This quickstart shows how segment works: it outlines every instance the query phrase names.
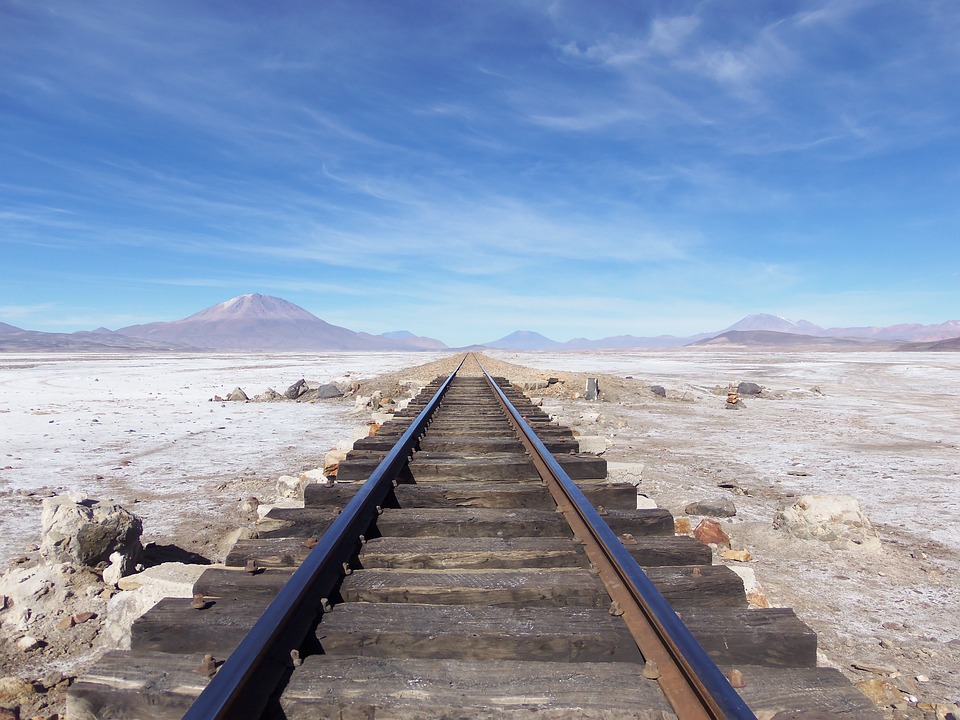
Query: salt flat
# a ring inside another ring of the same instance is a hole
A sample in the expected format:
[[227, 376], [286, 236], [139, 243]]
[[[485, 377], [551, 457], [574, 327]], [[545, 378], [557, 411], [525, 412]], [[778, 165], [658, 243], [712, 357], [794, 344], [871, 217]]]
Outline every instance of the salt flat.
[[[497, 353], [503, 360], [545, 369], [606, 373], [664, 386], [678, 395], [688, 391], [696, 403], [645, 402], [637, 406], [625, 396], [621, 415], [629, 416], [633, 431], [620, 430], [613, 449], [624, 450], [628, 446], [648, 461], [662, 455], [649, 466], [650, 478], [676, 471], [689, 476], [699, 460], [746, 474], [751, 482], [777, 483], [783, 492], [846, 494], [858, 498], [874, 521], [909, 528], [921, 538], [935, 539], [960, 551], [960, 542], [950, 519], [960, 519], [960, 353], [835, 353], [723, 352], [687, 351], [576, 353]], [[765, 387], [763, 396], [745, 399], [746, 411], [720, 412], [724, 404], [714, 390], [750, 380]]]
[[357, 419], [347, 420], [353, 404], [333, 401], [319, 404], [209, 402], [216, 395], [225, 396], [237, 385], [252, 396], [271, 386], [281, 392], [301, 378], [324, 382], [345, 381], [421, 363], [437, 357], [428, 353], [332, 353], [328, 354], [214, 355], [0, 355], [0, 564], [39, 541], [39, 497], [25, 497], [20, 491], [76, 491], [91, 497], [116, 499], [143, 518], [145, 540], [161, 541], [183, 531], [190, 537], [197, 522], [195, 541], [208, 541], [236, 520], [234, 509], [239, 492], [258, 485], [269, 486], [278, 475], [322, 463], [324, 452], [356, 430]]
[[[923, 353], [797, 353], [712, 350], [536, 353], [490, 352], [491, 357], [527, 367], [497, 370], [525, 381], [566, 373], [566, 380], [544, 391], [543, 402], [562, 422], [605, 443], [608, 461], [643, 464], [641, 490], [680, 517], [689, 502], [719, 496], [733, 497], [738, 513], [723, 523], [735, 547], [749, 549], [754, 559], [741, 567], [754, 572], [774, 605], [792, 606], [820, 635], [821, 662], [838, 666], [855, 682], [876, 676], [857, 667], [894, 667], [901, 691], [937, 703], [960, 699], [960, 588], [960, 542], [954, 529], [960, 513], [960, 355]], [[247, 494], [269, 499], [277, 476], [319, 466], [328, 448], [356, 437], [370, 416], [350, 398], [310, 404], [210, 402], [240, 385], [250, 396], [271, 387], [280, 391], [299, 379], [349, 382], [419, 365], [452, 353], [334, 353], [241, 355], [0, 355], [0, 563], [39, 543], [40, 498], [47, 493], [75, 490], [96, 498], [114, 498], [144, 519], [144, 540], [174, 545], [217, 560], [222, 536], [242, 523], [236, 507]], [[883, 548], [880, 554], [832, 549], [827, 543], [797, 540], [771, 528], [774, 511], [804, 493], [849, 494], [860, 502], [878, 530]], [[765, 387], [760, 397], [745, 397], [743, 410], [726, 410], [726, 388], [744, 380]], [[599, 376], [605, 401], [591, 403], [581, 398], [585, 376]], [[665, 387], [666, 399], [649, 392], [652, 383]]]

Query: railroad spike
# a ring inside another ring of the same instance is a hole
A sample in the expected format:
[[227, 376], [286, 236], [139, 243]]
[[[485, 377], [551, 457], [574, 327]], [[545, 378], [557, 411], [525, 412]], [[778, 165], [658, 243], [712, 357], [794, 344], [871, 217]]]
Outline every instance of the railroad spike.
[[654, 660], [647, 660], [642, 671], [642, 676], [647, 679], [655, 680], [661, 677], [661, 671]]
[[328, 613], [332, 610], [332, 606], [328, 598], [324, 597], [320, 599], [320, 605], [321, 609], [324, 613]]
[[726, 676], [732, 687], [737, 689], [746, 687], [748, 683], [745, 680], [742, 672], [736, 669], [732, 669]]
[[353, 570], [350, 566], [349, 562], [342, 562], [342, 570], [345, 576], [352, 575]]
[[313, 549], [318, 543], [320, 539], [316, 536], [311, 536], [302, 542], [302, 546], [308, 549]]
[[290, 650], [290, 659], [293, 667], [299, 667], [302, 665], [303, 661], [297, 648]]
[[623, 615], [624, 611], [619, 602], [615, 600], [611, 602], [608, 612], [612, 616], [619, 617]]
[[245, 571], [250, 574], [254, 575], [262, 573], [264, 570], [255, 559], [247, 559], [245, 566]]
[[192, 672], [203, 675], [211, 678], [217, 674], [219, 665], [212, 654], [205, 654], [199, 666], [194, 668]]
[[204, 597], [203, 593], [195, 593], [192, 600], [191, 605], [192, 609], [202, 610], [206, 609], [211, 605]]

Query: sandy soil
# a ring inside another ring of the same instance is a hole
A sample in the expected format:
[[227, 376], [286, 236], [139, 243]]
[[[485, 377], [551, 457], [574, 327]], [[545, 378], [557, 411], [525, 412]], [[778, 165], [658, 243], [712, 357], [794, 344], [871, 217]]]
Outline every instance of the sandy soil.
[[[823, 663], [836, 665], [855, 681], [886, 676], [934, 717], [933, 704], [960, 701], [960, 542], [957, 538], [960, 417], [960, 355], [873, 353], [758, 353], [703, 351], [601, 353], [493, 353], [484, 360], [490, 370], [516, 382], [541, 383], [551, 376], [562, 381], [530, 391], [562, 422], [603, 444], [609, 462], [643, 464], [643, 491], [680, 517], [690, 501], [726, 496], [737, 504], [737, 516], [723, 521], [734, 547], [749, 549], [754, 559], [749, 562], [772, 604], [790, 606], [819, 633]], [[23, 558], [17, 568], [35, 564], [40, 498], [76, 488], [91, 496], [115, 498], [144, 518], [144, 539], [219, 560], [224, 536], [241, 523], [236, 507], [247, 494], [269, 499], [277, 476], [319, 466], [328, 448], [349, 442], [371, 417], [363, 400], [378, 389], [385, 396], [402, 397], [452, 366], [449, 356], [395, 353], [192, 357], [0, 356], [0, 561]], [[882, 551], [835, 550], [825, 543], [793, 539], [771, 525], [776, 509], [806, 493], [851, 495], [859, 500], [882, 538]], [[281, 391], [300, 378], [361, 385], [350, 397], [314, 404], [209, 402], [239, 385], [252, 395], [271, 387]], [[81, 648], [64, 646], [60, 657], [23, 655], [7, 639], [0, 646], [0, 675], [41, 678], [44, 662], [68, 678], [102, 650], [95, 630]], [[727, 387], [742, 381], [758, 382], [765, 390], [738, 411], [725, 410]], [[581, 399], [586, 377], [599, 377], [603, 397], [596, 403]], [[896, 715], [920, 717], [917, 705], [904, 702]], [[649, 392], [653, 383], [666, 388], [666, 399]], [[61, 687], [66, 681], [53, 677], [43, 687]]]

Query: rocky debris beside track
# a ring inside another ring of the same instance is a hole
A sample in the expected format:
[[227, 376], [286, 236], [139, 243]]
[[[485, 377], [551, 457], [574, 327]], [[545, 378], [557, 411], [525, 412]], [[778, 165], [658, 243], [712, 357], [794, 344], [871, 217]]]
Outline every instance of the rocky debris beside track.
[[355, 391], [353, 387], [344, 388], [334, 383], [322, 383], [301, 378], [281, 393], [270, 387], [251, 398], [242, 388], [237, 387], [225, 396], [216, 395], [210, 398], [210, 402], [281, 402], [290, 401], [304, 403], [335, 399], [351, 394]]
[[824, 495], [804, 495], [791, 505], [778, 510], [773, 520], [773, 528], [782, 530], [799, 539], [816, 540], [829, 543], [836, 549], [852, 549], [861, 548], [868, 551], [878, 552], [881, 548], [881, 542], [869, 519], [861, 508], [857, 500], [848, 496]]
[[[129, 640], [130, 624], [162, 597], [189, 591], [200, 565], [161, 563], [145, 570], [141, 563], [155, 560], [154, 546], [141, 547], [142, 524], [139, 518], [114, 502], [70, 494], [43, 499], [41, 518], [43, 536], [41, 545], [29, 547], [0, 578], [0, 717], [55, 717], [62, 712], [66, 691], [84, 664]], [[158, 585], [156, 576], [166, 580]]]

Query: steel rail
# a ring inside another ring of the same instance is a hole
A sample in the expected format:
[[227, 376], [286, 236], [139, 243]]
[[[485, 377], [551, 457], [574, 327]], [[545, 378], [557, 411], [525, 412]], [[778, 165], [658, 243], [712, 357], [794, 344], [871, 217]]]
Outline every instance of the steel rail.
[[620, 540], [530, 427], [486, 370], [481, 367], [487, 381], [499, 399], [540, 474], [598, 572], [613, 602], [612, 612], [622, 614], [646, 661], [645, 677], [656, 678], [680, 720], [720, 719], [733, 720], [756, 720], [756, 717], [680, 619], [675, 611], [642, 570]]
[[449, 386], [466, 359], [466, 354], [459, 364], [338, 516], [316, 545], [184, 715], [184, 720], [231, 720], [259, 718], [281, 680], [295, 664], [291, 652], [299, 649], [311, 629], [325, 610], [325, 603], [342, 577], [360, 542], [360, 537], [380, 512], [384, 501], [407, 462]]

